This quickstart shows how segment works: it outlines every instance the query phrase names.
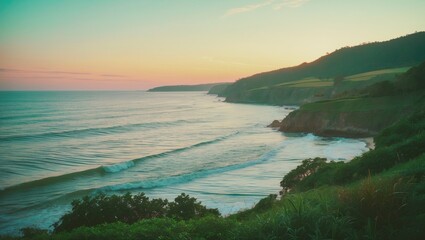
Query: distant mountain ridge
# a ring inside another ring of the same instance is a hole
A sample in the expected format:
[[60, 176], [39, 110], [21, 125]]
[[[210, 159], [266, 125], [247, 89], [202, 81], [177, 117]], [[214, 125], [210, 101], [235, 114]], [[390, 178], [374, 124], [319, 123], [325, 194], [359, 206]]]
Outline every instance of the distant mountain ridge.
[[178, 85], [162, 86], [153, 88], [148, 90], [148, 92], [165, 92], [184, 91], [209, 91], [214, 87], [221, 85], [228, 85], [231, 83], [208, 83], [208, 84], [188, 85]]
[[[425, 31], [412, 34], [387, 41], [370, 43], [351, 47], [345, 47], [335, 51], [312, 62], [295, 66], [257, 74], [239, 80], [227, 88], [224, 94], [227, 102], [248, 102], [246, 103], [259, 102], [258, 97], [249, 92], [254, 89], [263, 88], [269, 88], [269, 91], [262, 91], [260, 103], [277, 104], [273, 99], [285, 97], [285, 93], [278, 94], [274, 96], [270, 96], [274, 86], [285, 82], [301, 80], [305, 78], [312, 77], [323, 79], [342, 77], [376, 70], [401, 67], [405, 67], [417, 65], [425, 60]], [[285, 102], [278, 101], [278, 105]]]

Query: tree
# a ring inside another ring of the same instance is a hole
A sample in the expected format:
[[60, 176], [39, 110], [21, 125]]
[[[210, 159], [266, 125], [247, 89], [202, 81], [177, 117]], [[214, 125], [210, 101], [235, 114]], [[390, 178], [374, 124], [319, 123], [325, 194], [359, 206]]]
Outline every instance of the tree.
[[287, 174], [284, 177], [280, 184], [283, 189], [283, 192], [288, 192], [296, 186], [297, 184], [308, 176], [316, 172], [317, 172], [318, 169], [326, 164], [326, 158], [321, 158], [317, 157], [313, 159], [307, 159], [303, 160], [301, 165], [297, 166], [297, 168], [292, 170]]
[[217, 209], [208, 209], [204, 206], [195, 198], [185, 194], [186, 193], [182, 193], [182, 194], [175, 198], [175, 200], [169, 204], [169, 210], [167, 216], [177, 219], [186, 220], [193, 218], [206, 216], [207, 215], [212, 215], [219, 216], [219, 213]]

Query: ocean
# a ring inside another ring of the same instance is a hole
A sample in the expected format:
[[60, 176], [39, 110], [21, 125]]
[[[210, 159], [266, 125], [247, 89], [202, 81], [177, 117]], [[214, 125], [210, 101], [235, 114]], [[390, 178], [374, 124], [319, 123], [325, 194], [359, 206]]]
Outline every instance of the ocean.
[[48, 228], [70, 209], [70, 202], [74, 199], [98, 193], [115, 194], [144, 192], [148, 197], [173, 199], [183, 192], [195, 197], [208, 207], [217, 208], [225, 215], [250, 207], [269, 194], [276, 194], [280, 190], [279, 183], [284, 175], [306, 158], [323, 157], [337, 161], [346, 161], [368, 150], [365, 141], [353, 139], [319, 137], [309, 134], [287, 134], [265, 127], [275, 119], [283, 119], [293, 108], [272, 106], [225, 103], [224, 99], [201, 92], [171, 92], [163, 93], [138, 91], [130, 92], [69, 92], [49, 91], [45, 92], [0, 92], [0, 234], [17, 234], [21, 228], [30, 226]]

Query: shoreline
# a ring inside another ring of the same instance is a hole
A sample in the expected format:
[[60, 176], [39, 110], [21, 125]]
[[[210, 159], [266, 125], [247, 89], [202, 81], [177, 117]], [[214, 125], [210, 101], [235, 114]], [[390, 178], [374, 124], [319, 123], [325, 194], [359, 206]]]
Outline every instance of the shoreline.
[[368, 150], [373, 150], [375, 149], [375, 145], [374, 138], [372, 137], [368, 137], [366, 138], [362, 138], [362, 140], [366, 143], [366, 147], [370, 149]]

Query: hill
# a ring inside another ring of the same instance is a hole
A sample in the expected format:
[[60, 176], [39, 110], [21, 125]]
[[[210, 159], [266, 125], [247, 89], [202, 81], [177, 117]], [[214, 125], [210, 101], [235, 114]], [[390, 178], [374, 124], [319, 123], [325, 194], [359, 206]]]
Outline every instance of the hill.
[[[419, 64], [425, 60], [425, 32], [419, 32], [383, 42], [377, 42], [359, 45], [352, 47], [344, 47], [318, 59], [310, 63], [304, 63], [298, 66], [291, 67], [258, 74], [245, 78], [239, 80], [227, 88], [225, 94], [227, 102], [261, 103], [278, 105], [289, 104], [300, 104], [313, 101], [326, 99], [333, 93], [339, 82], [344, 82], [347, 77], [366, 73], [375, 72], [376, 76], [381, 75], [381, 80], [388, 80], [392, 78], [389, 75], [385, 76], [385, 71], [380, 73], [379, 70], [400, 69], [406, 68]], [[287, 86], [284, 84], [315, 80], [316, 84], [312, 87], [311, 85], [300, 85], [296, 88]], [[367, 81], [358, 82], [352, 81], [351, 85], [345, 88], [352, 90], [367, 85]]]
[[401, 75], [394, 81], [389, 81], [379, 82], [372, 85], [361, 90], [345, 93], [348, 97], [324, 101], [320, 101], [303, 105], [299, 109], [292, 112], [282, 121], [280, 130], [286, 132], [310, 132], [317, 135], [328, 136], [359, 137], [374, 136], [387, 127], [393, 124], [402, 118], [407, 115], [425, 108], [425, 62], [420, 65], [412, 68], [405, 73]]
[[184, 91], [209, 91], [214, 87], [222, 85], [227, 85], [230, 83], [209, 83], [209, 84], [189, 85], [180, 85], [162, 86], [153, 88], [148, 90], [148, 92], [165, 92]]

